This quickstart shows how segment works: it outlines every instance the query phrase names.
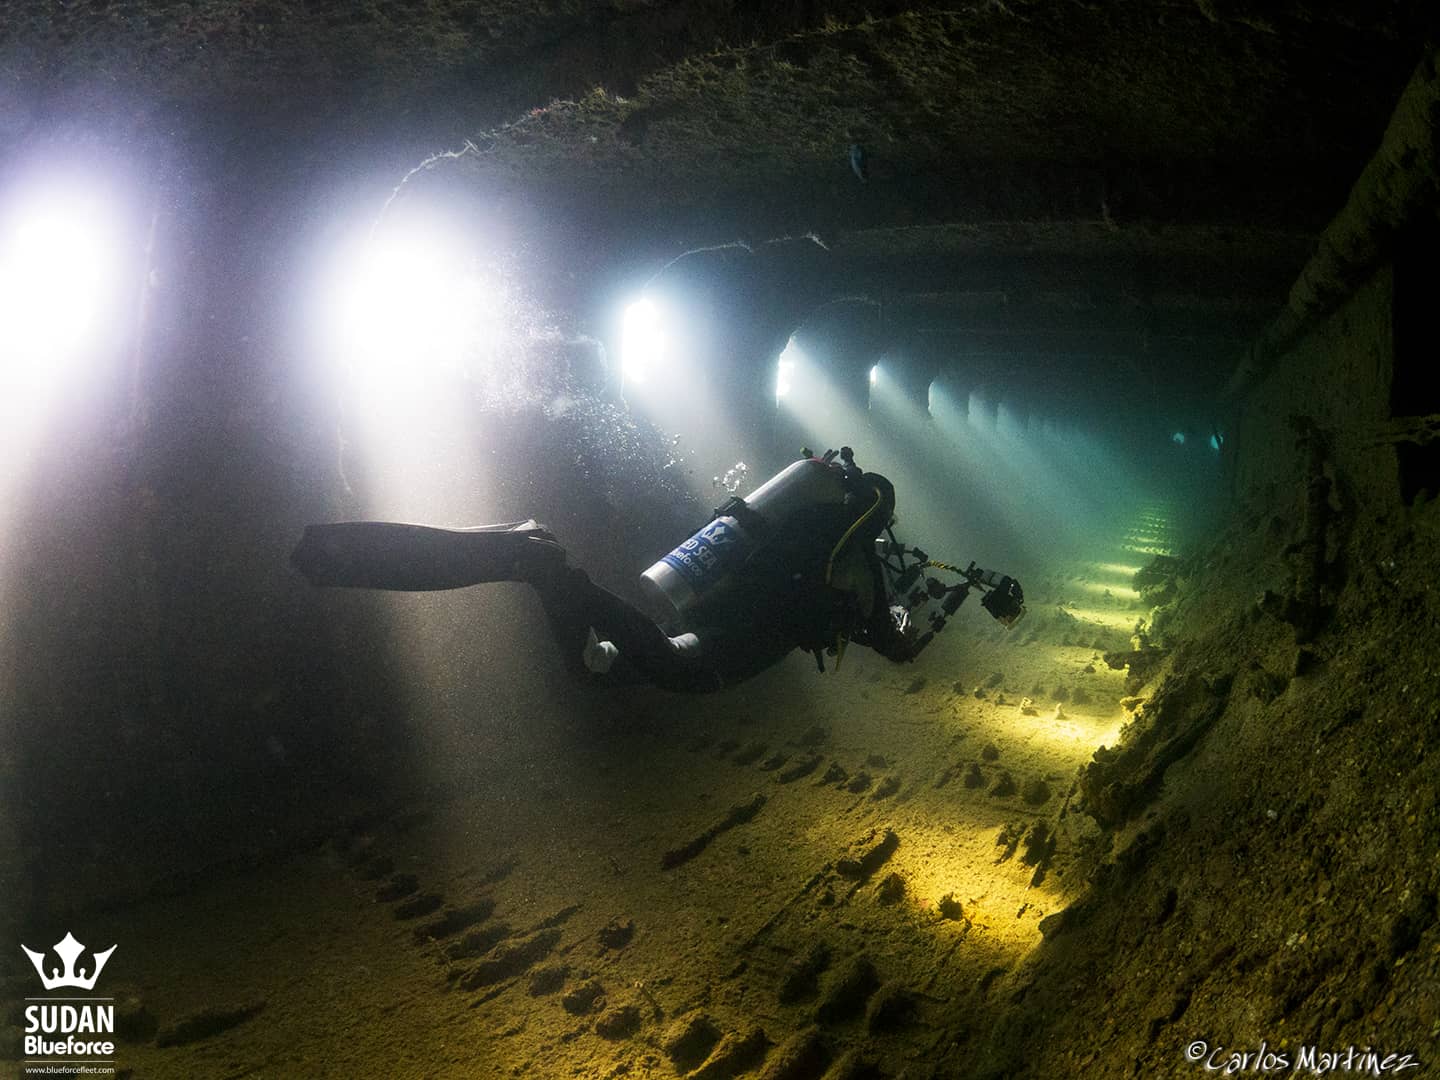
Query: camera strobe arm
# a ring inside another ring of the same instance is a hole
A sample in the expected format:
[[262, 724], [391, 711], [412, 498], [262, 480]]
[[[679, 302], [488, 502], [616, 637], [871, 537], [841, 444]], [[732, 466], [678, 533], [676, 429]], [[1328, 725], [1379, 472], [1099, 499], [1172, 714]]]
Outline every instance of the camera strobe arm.
[[[917, 651], [925, 646], [956, 612], [972, 588], [982, 591], [982, 606], [998, 621], [1008, 628], [1025, 615], [1023, 591], [1018, 581], [1007, 575], [979, 568], [973, 561], [965, 568], [931, 559], [922, 549], [906, 547], [889, 532], [889, 539], [877, 540], [877, 550], [896, 596], [902, 597], [906, 609], [912, 610], [931, 602], [939, 602], [940, 610], [929, 615], [931, 630], [917, 641]], [[934, 577], [922, 577], [924, 571], [933, 568], [960, 575], [963, 581], [949, 586]]]

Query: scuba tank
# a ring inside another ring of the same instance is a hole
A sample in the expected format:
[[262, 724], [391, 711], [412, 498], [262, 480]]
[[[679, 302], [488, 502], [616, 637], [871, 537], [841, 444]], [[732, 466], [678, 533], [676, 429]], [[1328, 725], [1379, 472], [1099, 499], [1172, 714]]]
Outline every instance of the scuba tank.
[[641, 574], [640, 587], [655, 613], [669, 619], [684, 613], [722, 584], [766, 544], [768, 536], [782, 527], [798, 513], [821, 506], [843, 507], [861, 474], [855, 464], [848, 446], [840, 451], [840, 463], [834, 450], [821, 457], [808, 456], [790, 465], [743, 498], [733, 497], [715, 511], [715, 517]]

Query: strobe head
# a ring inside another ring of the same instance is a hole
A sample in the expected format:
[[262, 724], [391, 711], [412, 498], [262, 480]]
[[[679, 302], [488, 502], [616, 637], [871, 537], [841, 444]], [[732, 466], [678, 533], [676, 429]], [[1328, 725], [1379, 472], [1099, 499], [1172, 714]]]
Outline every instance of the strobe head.
[[1008, 628], [1021, 619], [1025, 613], [1023, 591], [1019, 582], [1005, 575], [981, 598], [981, 604], [995, 619]]

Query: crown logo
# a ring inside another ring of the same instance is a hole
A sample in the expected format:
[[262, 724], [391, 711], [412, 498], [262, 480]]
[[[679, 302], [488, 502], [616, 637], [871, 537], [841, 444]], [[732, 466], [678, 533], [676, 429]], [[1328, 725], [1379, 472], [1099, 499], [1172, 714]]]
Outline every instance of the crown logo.
[[21, 948], [28, 956], [47, 991], [69, 986], [87, 990], [93, 989], [102, 969], [117, 946], [111, 946], [108, 950], [95, 954], [94, 972], [87, 977], [85, 969], [75, 970], [75, 962], [86, 950], [68, 931], [65, 937], [54, 946], [54, 952], [64, 963], [64, 971], [52, 966], [50, 977], [46, 976], [44, 970], [45, 954], [30, 950], [22, 944]]

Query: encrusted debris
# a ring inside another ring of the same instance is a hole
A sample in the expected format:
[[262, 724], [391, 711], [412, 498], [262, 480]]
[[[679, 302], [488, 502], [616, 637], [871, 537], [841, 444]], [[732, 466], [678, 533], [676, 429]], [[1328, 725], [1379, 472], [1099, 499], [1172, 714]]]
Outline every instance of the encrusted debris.
[[720, 834], [752, 820], [765, 804], [768, 798], [762, 793], [755, 793], [746, 802], [735, 805], [718, 821], [696, 837], [664, 853], [661, 858], [661, 869], [669, 870], [696, 857]]
[[787, 964], [782, 976], [777, 997], [783, 1005], [817, 995], [818, 989], [818, 977], [829, 965], [831, 958], [831, 949], [823, 942], [817, 941], [811, 943], [804, 952], [792, 958]]
[[722, 1033], [713, 1020], [704, 1012], [692, 1012], [676, 1019], [661, 1038], [660, 1046], [677, 1070], [683, 1073], [697, 1066], [706, 1059], [721, 1039]]
[[489, 897], [481, 897], [463, 904], [446, 908], [435, 918], [415, 928], [414, 939], [418, 943], [449, 937], [489, 918], [495, 909], [495, 902]]
[[864, 881], [889, 859], [899, 845], [899, 837], [891, 828], [874, 828], [864, 837], [851, 845], [849, 853], [837, 861], [836, 870], [841, 876], [855, 880]]
[[239, 1006], [230, 1007], [218, 1006], [205, 1008], [189, 1015], [174, 1023], [160, 1028], [155, 1038], [155, 1046], [160, 1047], [179, 1046], [203, 1040], [235, 1027], [254, 1017], [264, 1009], [267, 1003], [265, 999], [258, 999]]
[[727, 1080], [753, 1068], [764, 1058], [770, 1044], [763, 1029], [757, 1026], [738, 1032], [732, 1032], [725, 1035], [702, 1064], [687, 1076], [687, 1080]]
[[558, 942], [562, 932], [557, 928], [551, 928], [537, 933], [527, 938], [497, 948], [491, 956], [480, 961], [460, 978], [460, 985], [466, 989], [474, 989], [493, 984], [522, 973], [549, 954]]
[[759, 1080], [812, 1080], [820, 1076], [829, 1061], [830, 1055], [818, 1025], [811, 1025], [796, 1032], [772, 1052], [759, 1076]]
[[863, 954], [849, 957], [836, 968], [826, 983], [815, 1012], [815, 1019], [821, 1023], [832, 1023], [858, 1016], [864, 1009], [867, 1001], [880, 985], [880, 980], [873, 963]]

